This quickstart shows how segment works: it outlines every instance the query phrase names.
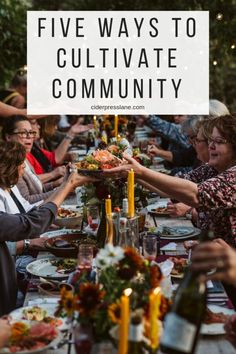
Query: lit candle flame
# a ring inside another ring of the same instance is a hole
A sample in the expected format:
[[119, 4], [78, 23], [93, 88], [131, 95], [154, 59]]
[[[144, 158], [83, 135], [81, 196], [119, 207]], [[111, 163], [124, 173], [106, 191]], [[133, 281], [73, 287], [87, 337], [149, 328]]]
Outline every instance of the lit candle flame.
[[153, 292], [156, 296], [160, 291], [161, 290], [160, 287], [156, 287], [153, 291]]
[[128, 297], [131, 295], [132, 291], [132, 289], [130, 288], [128, 288], [124, 290], [124, 295]]

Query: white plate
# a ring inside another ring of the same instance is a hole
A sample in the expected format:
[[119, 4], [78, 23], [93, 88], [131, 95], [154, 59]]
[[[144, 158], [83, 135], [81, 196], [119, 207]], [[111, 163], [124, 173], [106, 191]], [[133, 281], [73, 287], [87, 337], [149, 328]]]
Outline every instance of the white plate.
[[[28, 264], [26, 268], [27, 272], [35, 276], [36, 276], [48, 279], [64, 279], [68, 278], [71, 273], [63, 274], [57, 272], [57, 267], [52, 265], [50, 260], [52, 260], [51, 258], [43, 258], [45, 259], [40, 259], [35, 261]], [[52, 258], [56, 260], [60, 258]]]
[[[174, 229], [177, 228], [184, 229], [182, 230], [186, 229], [186, 233], [184, 234], [173, 235], [169, 235], [163, 236], [160, 234], [160, 239], [163, 240], [174, 240], [174, 241], [190, 239], [194, 238], [200, 234], [200, 229], [193, 227], [182, 226], [176, 225], [177, 226], [165, 225], [167, 226]], [[156, 228], [155, 232], [160, 233], [164, 225], [160, 225], [160, 226]]]
[[[28, 310], [34, 308], [32, 307], [37, 307], [41, 308], [47, 312], [46, 316], [55, 317], [55, 315], [54, 314], [57, 308], [57, 305], [55, 304], [39, 304], [41, 305], [37, 305], [22, 307], [17, 309], [13, 311], [9, 314], [11, 318], [10, 321], [11, 323], [21, 321], [26, 321], [29, 323], [34, 322], [40, 322], [42, 321], [38, 321], [34, 320], [35, 321], [28, 320], [24, 318], [23, 310]], [[59, 326], [56, 327], [60, 330], [66, 330], [68, 329], [68, 325], [66, 322], [66, 318], [58, 317], [62, 322], [63, 323]]]
[[[212, 324], [202, 324], [200, 333], [204, 335], [220, 335], [225, 334], [224, 323], [214, 323]], [[208, 305], [208, 307], [211, 311], [215, 313], [219, 313], [221, 312], [227, 315], [231, 315], [235, 314], [235, 311], [234, 310], [223, 307], [216, 305]]]
[[152, 212], [153, 210], [154, 209], [163, 207], [167, 207], [168, 200], [166, 199], [162, 200], [161, 200], [153, 204], [148, 205], [146, 208], [148, 211], [148, 212]]
[[45, 237], [52, 238], [50, 237], [60, 236], [66, 234], [71, 234], [78, 233], [78, 230], [76, 229], [68, 229], [64, 228], [64, 229], [55, 230], [46, 232], [40, 235], [40, 237]]

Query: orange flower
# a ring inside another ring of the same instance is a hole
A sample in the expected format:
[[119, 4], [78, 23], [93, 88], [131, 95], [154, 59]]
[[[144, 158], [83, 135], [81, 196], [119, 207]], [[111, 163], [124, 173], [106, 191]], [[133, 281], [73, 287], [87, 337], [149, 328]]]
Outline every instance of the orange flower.
[[114, 303], [113, 302], [110, 306], [109, 304], [108, 310], [108, 314], [110, 318], [113, 323], [120, 323], [121, 315], [121, 310], [120, 303], [118, 302]]
[[129, 247], [125, 249], [124, 254], [125, 255], [123, 259], [119, 262], [118, 270], [118, 274], [122, 279], [126, 279], [127, 280], [131, 279], [136, 275], [138, 271], [142, 271], [144, 268], [145, 263], [144, 262], [143, 258], [135, 251], [135, 249]]
[[170, 299], [165, 298], [163, 294], [161, 296], [160, 313], [160, 314], [159, 318], [162, 322], [166, 314], [169, 310], [170, 308], [172, 303]]
[[150, 266], [150, 280], [151, 288], [154, 289], [160, 285], [160, 281], [161, 281], [163, 277], [162, 274], [160, 267], [157, 265], [154, 265]]
[[67, 292], [61, 301], [62, 301], [62, 306], [65, 311], [66, 312], [68, 317], [71, 317], [73, 314], [75, 310], [75, 299], [73, 293], [69, 291], [70, 292]]
[[93, 284], [88, 283], [84, 284], [81, 284], [79, 288], [78, 302], [77, 303], [78, 309], [81, 315], [88, 315], [94, 313], [99, 305], [101, 304], [101, 300], [102, 300], [105, 294], [105, 292], [101, 290], [98, 284]]

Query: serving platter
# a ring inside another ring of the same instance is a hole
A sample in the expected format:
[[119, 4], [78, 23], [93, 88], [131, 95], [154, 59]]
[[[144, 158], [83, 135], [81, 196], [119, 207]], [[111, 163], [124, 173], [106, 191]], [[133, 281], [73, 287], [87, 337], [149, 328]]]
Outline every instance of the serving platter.
[[[43, 258], [45, 259], [40, 259], [35, 261], [28, 264], [26, 268], [27, 272], [35, 276], [36, 276], [48, 279], [67, 279], [69, 276], [74, 270], [70, 272], [66, 273], [61, 273], [57, 271], [57, 266], [52, 265], [51, 261], [53, 260], [50, 258]], [[53, 261], [55, 260], [59, 260], [59, 258], [54, 258]]]
[[67, 235], [71, 234], [72, 235], [78, 233], [78, 230], [76, 229], [70, 229], [62, 228], [64, 229], [55, 230], [46, 232], [40, 235], [40, 237], [46, 237], [50, 238], [54, 237], [69, 234]]
[[[48, 343], [41, 347], [33, 349], [16, 350], [14, 350], [14, 352], [16, 354], [30, 354], [43, 353], [41, 352], [46, 353], [48, 349], [55, 348], [58, 346], [63, 338], [62, 333], [59, 331], [57, 331], [57, 336]], [[9, 347], [2, 347], [4, 348], [0, 348], [0, 354], [8, 354], [13, 353], [13, 351], [11, 351]], [[32, 325], [36, 323], [35, 322], [33, 323], [32, 321]], [[31, 325], [30, 326], [31, 328]]]
[[[163, 240], [176, 240], [174, 241], [190, 239], [196, 237], [201, 233], [200, 229], [193, 227], [178, 226], [178, 225], [172, 227], [163, 225], [157, 227], [155, 231], [160, 237]], [[164, 232], [163, 230], [164, 227]]]
[[84, 176], [86, 176], [93, 177], [101, 179], [102, 177], [102, 179], [106, 177], [106, 175], [105, 175], [103, 170], [97, 170], [81, 169], [77, 169], [78, 174], [80, 174]]
[[57, 306], [56, 304], [42, 304], [38, 305], [21, 307], [13, 311], [9, 314], [10, 319], [10, 323], [21, 321], [25, 321], [29, 322], [34, 321], [40, 322], [44, 320], [43, 319], [39, 320], [35, 319], [31, 320], [28, 319], [26, 314], [34, 308], [36, 307], [45, 312], [45, 316], [43, 317], [51, 317], [56, 320], [59, 320], [57, 325], [55, 326], [60, 330], [66, 330], [68, 329], [68, 325], [66, 322], [66, 318], [58, 317], [57, 318], [54, 316]]
[[[203, 335], [221, 335], [225, 334], [224, 323], [219, 323], [205, 324], [203, 323], [201, 327], [200, 333]], [[208, 307], [212, 312], [217, 313], [222, 313], [226, 315], [231, 315], [235, 314], [235, 311], [231, 309], [228, 309], [228, 308], [216, 305], [208, 305]]]

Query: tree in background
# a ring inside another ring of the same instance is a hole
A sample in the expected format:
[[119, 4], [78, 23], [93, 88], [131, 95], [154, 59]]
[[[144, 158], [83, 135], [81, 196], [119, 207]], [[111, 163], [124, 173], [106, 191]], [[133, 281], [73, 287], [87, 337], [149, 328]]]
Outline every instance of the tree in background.
[[235, 30], [236, 26], [236, 0], [146, 0], [145, 2], [142, 0], [63, 0], [0, 0], [0, 29], [1, 33], [0, 58], [0, 84], [4, 85], [17, 68], [25, 64], [26, 60], [26, 10], [114, 10], [147, 10], [151, 11], [172, 10], [208, 10], [210, 13], [210, 97], [218, 99], [226, 103], [232, 112], [236, 110], [236, 48]]

